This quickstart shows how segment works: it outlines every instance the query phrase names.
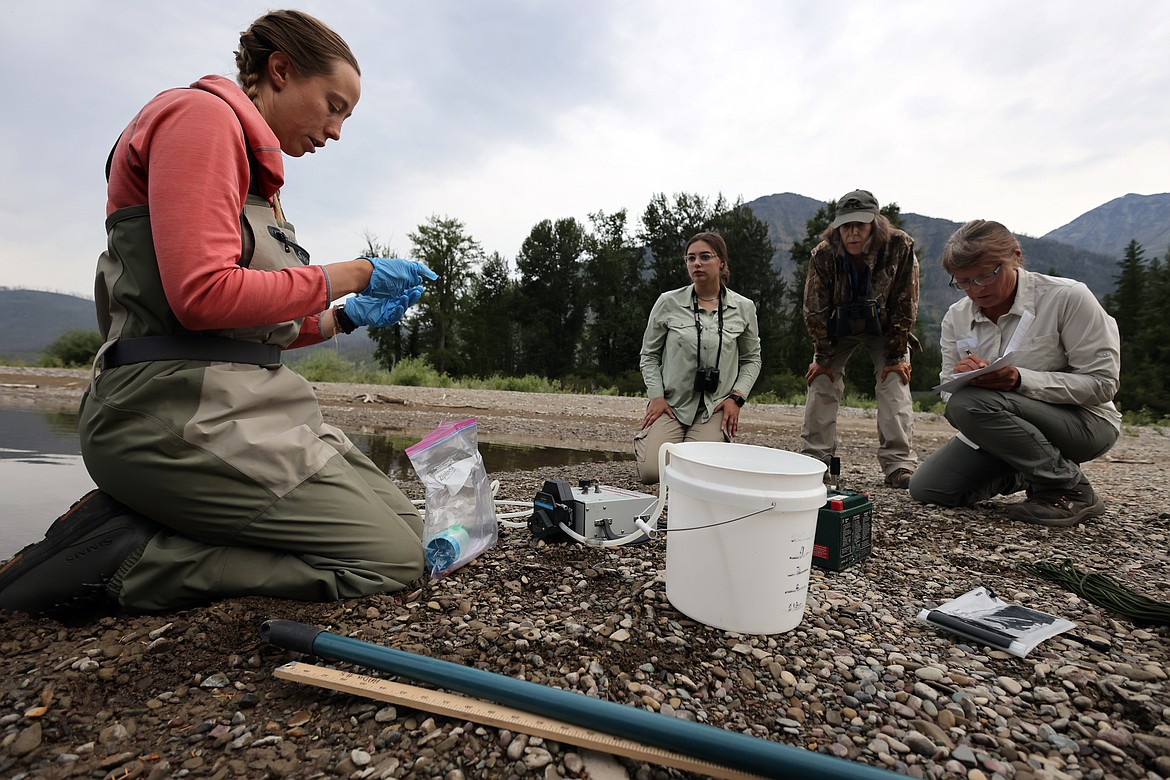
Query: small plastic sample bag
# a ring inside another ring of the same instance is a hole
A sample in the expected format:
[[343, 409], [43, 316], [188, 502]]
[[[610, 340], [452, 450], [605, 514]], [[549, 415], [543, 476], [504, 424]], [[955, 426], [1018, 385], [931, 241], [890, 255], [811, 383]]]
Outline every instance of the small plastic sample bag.
[[427, 567], [432, 577], [440, 578], [469, 562], [497, 543], [498, 531], [493, 498], [483, 461], [477, 449], [477, 423], [474, 417], [443, 424], [405, 451], [426, 490], [423, 542]]

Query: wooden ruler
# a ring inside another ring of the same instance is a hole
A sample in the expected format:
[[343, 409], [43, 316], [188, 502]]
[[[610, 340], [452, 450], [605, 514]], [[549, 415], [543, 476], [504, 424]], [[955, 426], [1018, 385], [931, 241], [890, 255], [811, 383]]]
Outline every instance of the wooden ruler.
[[455, 694], [412, 686], [359, 674], [290, 661], [273, 671], [276, 677], [404, 706], [491, 726], [506, 728], [527, 734], [646, 762], [658, 764], [729, 780], [757, 780], [759, 776], [728, 768], [703, 760], [517, 709]]

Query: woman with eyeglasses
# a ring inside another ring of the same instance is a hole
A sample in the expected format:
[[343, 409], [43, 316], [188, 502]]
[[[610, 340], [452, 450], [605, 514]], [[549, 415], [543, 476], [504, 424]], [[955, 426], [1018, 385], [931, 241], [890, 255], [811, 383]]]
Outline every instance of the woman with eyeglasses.
[[1024, 260], [1019, 242], [1001, 223], [974, 219], [952, 234], [942, 252], [942, 266], [952, 277], [950, 285], [966, 295], [950, 307], [942, 322], [942, 380], [988, 367], [991, 362], [1003, 357], [1001, 366], [963, 382], [944, 395], [947, 419], [959, 433], [927, 458], [911, 480], [910, 495], [921, 502], [963, 507], [996, 495], [1028, 490], [1026, 500], [1006, 506], [1009, 519], [1048, 526], [1071, 526], [1104, 513], [1105, 506], [1079, 466], [1108, 452], [1119, 436], [1121, 416], [1112, 401], [1119, 387], [1120, 343], [1118, 327], [1084, 283], [1030, 272], [1022, 268]]
[[866, 349], [874, 367], [879, 445], [877, 456], [887, 486], [905, 489], [918, 462], [912, 446], [913, 429], [910, 346], [919, 347], [913, 333], [919, 297], [919, 278], [913, 238], [895, 227], [880, 211], [875, 195], [865, 190], [854, 190], [837, 201], [835, 219], [824, 232], [809, 261], [804, 294], [804, 318], [815, 352], [805, 376], [808, 390], [801, 432], [801, 453], [829, 463], [837, 448], [837, 417], [844, 390], [844, 375], [849, 359], [858, 348]]
[[702, 231], [687, 242], [683, 260], [692, 284], [662, 294], [651, 309], [643, 340], [640, 363], [649, 401], [633, 446], [639, 479], [647, 485], [659, 482], [658, 452], [665, 442], [729, 441], [738, 433], [740, 412], [760, 372], [762, 361], [755, 303], [728, 288], [728, 248], [721, 234]]

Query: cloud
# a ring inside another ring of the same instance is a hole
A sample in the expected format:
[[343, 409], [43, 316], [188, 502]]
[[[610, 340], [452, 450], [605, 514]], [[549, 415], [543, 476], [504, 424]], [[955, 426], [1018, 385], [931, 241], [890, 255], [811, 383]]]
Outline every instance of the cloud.
[[[459, 218], [484, 248], [512, 258], [536, 221], [628, 209], [633, 226], [654, 193], [688, 192], [746, 200], [786, 190], [825, 200], [861, 185], [917, 214], [960, 220], [983, 215], [1039, 236], [1126, 192], [1165, 192], [1170, 146], [1170, 22], [1158, 4], [1132, 0], [1017, 3], [1008, 0], [789, 2], [742, 0], [714, 6], [694, 0], [566, 3], [499, 0], [492, 3], [312, 0], [297, 5], [327, 22], [348, 39], [363, 68], [363, 97], [341, 138], [314, 156], [288, 161], [284, 205], [316, 262], [344, 259], [360, 250], [369, 231], [406, 254], [409, 234], [431, 214]], [[207, 0], [179, 4], [124, 0], [113, 6], [72, 0], [43, 0], [0, 9], [0, 68], [22, 77], [5, 79], [0, 129], [10, 144], [0, 168], [0, 284], [88, 292], [96, 256], [104, 246], [102, 165], [118, 133], [151, 95], [211, 72], [232, 75], [236, 36], [269, 4]]]

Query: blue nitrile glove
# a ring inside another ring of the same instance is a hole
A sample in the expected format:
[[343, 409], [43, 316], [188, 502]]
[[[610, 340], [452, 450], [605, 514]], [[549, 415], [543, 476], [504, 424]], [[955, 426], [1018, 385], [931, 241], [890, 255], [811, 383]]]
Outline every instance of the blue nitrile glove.
[[377, 258], [365, 257], [374, 267], [368, 286], [359, 294], [387, 298], [396, 298], [409, 288], [419, 285], [424, 281], [437, 279], [437, 275], [425, 265], [417, 261], [394, 258]]
[[395, 298], [386, 298], [363, 295], [347, 298], [344, 305], [345, 314], [357, 326], [387, 327], [396, 323], [403, 317], [407, 309], [419, 300], [423, 291], [421, 285], [408, 289]]

